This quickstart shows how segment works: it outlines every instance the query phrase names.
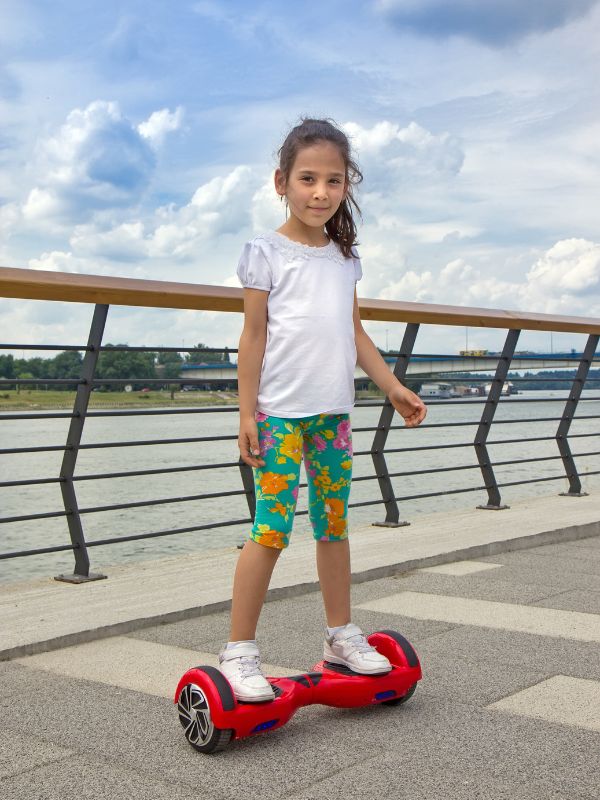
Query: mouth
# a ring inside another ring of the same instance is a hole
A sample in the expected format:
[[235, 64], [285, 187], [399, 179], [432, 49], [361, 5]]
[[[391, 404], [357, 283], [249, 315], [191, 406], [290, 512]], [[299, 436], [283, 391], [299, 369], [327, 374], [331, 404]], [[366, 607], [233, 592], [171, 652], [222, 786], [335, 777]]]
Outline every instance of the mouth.
[[314, 211], [317, 212], [324, 212], [329, 210], [329, 208], [325, 208], [309, 207], [309, 209]]

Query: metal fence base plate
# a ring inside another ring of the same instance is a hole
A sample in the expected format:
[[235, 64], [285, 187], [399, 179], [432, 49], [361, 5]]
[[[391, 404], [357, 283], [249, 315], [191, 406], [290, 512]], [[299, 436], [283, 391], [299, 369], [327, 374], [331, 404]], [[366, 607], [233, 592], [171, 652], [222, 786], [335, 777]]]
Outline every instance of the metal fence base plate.
[[558, 496], [574, 497], [582, 497], [589, 496], [589, 493], [585, 492], [562, 492], [558, 494], [560, 495]]
[[503, 505], [491, 505], [487, 504], [485, 505], [479, 505], [476, 507], [477, 509], [488, 510], [502, 510], [510, 508], [510, 506], [502, 504]]
[[374, 522], [370, 525], [381, 527], [388, 527], [392, 528], [399, 527], [409, 526], [411, 523], [407, 521], [393, 522], [388, 522], [385, 521], [381, 522]]
[[109, 576], [98, 573], [90, 573], [86, 576], [73, 573], [75, 574], [61, 574], [54, 577], [54, 580], [77, 584], [98, 580], [105, 579]]

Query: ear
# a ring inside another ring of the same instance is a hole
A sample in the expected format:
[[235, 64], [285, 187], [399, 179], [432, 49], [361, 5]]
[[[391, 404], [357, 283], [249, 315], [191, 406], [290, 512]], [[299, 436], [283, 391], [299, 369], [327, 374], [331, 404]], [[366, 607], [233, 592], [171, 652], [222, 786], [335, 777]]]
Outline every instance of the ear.
[[277, 168], [274, 174], [274, 183], [276, 192], [281, 196], [285, 195], [286, 182], [285, 177], [281, 169]]

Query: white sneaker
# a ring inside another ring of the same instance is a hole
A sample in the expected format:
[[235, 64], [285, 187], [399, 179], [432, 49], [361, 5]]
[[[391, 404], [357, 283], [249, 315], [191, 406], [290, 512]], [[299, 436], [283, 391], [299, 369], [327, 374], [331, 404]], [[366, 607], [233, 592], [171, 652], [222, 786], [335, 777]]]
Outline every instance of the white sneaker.
[[392, 668], [390, 661], [369, 644], [361, 629], [352, 623], [348, 623], [344, 628], [337, 632], [331, 637], [326, 637], [324, 645], [324, 660], [334, 664], [344, 665], [357, 673], [366, 674], [381, 674], [389, 672]]
[[249, 642], [240, 642], [219, 652], [219, 669], [228, 680], [236, 697], [240, 700], [248, 702], [262, 702], [274, 699], [275, 695], [271, 686], [262, 673], [258, 646]]

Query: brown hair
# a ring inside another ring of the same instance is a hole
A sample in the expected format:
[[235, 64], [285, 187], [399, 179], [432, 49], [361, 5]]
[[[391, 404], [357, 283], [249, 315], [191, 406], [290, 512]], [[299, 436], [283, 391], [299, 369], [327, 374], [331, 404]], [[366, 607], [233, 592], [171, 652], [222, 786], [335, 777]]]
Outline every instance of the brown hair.
[[348, 187], [346, 195], [333, 217], [326, 222], [325, 228], [330, 238], [337, 243], [343, 255], [347, 258], [351, 256], [351, 248], [356, 243], [357, 230], [352, 211], [352, 205], [362, 218], [360, 209], [353, 196], [352, 188], [363, 180], [363, 176], [357, 164], [351, 156], [350, 145], [347, 136], [329, 119], [301, 118], [301, 123], [290, 131], [278, 152], [280, 168], [287, 181], [298, 153], [303, 148], [324, 140], [333, 143], [339, 150], [344, 162]]

